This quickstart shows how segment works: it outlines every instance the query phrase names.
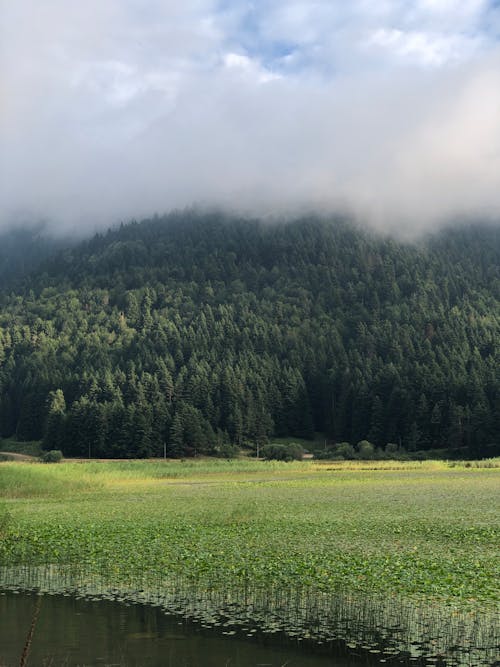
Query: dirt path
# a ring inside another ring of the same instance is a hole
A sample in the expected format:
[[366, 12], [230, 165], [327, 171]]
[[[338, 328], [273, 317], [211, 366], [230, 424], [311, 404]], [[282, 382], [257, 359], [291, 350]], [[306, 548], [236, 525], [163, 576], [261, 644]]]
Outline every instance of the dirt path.
[[37, 457], [32, 456], [13, 452], [4, 451], [0, 451], [0, 460], [13, 461], [34, 461]]

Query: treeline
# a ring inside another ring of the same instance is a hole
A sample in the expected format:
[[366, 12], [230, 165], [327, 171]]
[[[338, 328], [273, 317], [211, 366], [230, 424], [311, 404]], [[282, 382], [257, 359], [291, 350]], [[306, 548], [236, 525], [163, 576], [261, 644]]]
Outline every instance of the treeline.
[[17, 293], [0, 293], [0, 436], [30, 440], [43, 439], [46, 449], [61, 449], [65, 455], [113, 457], [178, 456], [227, 453], [235, 446], [261, 447], [273, 436], [313, 437], [320, 430], [331, 444], [369, 440], [376, 448], [392, 443], [409, 451], [442, 448], [462, 448], [473, 456], [500, 452], [499, 360], [500, 320], [500, 233], [491, 227], [450, 230], [416, 246], [364, 233], [341, 221], [324, 222], [312, 219], [269, 225], [189, 212], [125, 225], [51, 258]]

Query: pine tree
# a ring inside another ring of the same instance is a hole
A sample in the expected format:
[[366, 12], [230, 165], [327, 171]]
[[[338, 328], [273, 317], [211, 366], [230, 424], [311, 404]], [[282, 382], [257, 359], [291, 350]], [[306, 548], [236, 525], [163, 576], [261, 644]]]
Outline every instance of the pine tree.
[[58, 450], [62, 451], [65, 449], [66, 431], [66, 403], [62, 389], [49, 392], [48, 401], [48, 413], [46, 429], [42, 447], [46, 450]]

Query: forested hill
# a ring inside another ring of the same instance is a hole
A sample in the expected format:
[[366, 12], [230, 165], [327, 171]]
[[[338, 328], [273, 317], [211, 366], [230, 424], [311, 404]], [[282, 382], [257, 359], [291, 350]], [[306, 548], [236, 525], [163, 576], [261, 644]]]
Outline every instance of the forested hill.
[[308, 220], [269, 225], [208, 215], [185, 213], [127, 225], [60, 253], [33, 275], [23, 292], [0, 294], [0, 434], [26, 440], [43, 438], [46, 448], [62, 449], [66, 455], [129, 457], [163, 455], [177, 456], [228, 451], [231, 444], [255, 447], [273, 436], [311, 437], [321, 431], [331, 443], [369, 441], [381, 449], [391, 442], [410, 451], [452, 447], [473, 455], [500, 453], [499, 357], [500, 323], [500, 231], [492, 227], [450, 230], [418, 245], [406, 245], [364, 233], [345, 223]]
[[46, 232], [44, 225], [39, 225], [16, 228], [5, 231], [0, 231], [0, 288], [5, 289], [18, 286], [29, 273], [38, 267], [46, 259], [54, 255], [64, 247], [71, 245], [70, 239], [55, 238]]

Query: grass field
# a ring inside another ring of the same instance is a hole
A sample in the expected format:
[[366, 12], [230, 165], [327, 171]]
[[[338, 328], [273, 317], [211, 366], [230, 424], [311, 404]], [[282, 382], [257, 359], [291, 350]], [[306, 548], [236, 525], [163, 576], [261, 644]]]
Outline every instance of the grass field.
[[[492, 629], [498, 620], [500, 496], [500, 460], [476, 463], [416, 462], [284, 463], [208, 460], [180, 462], [96, 462], [49, 465], [5, 462], [0, 465], [0, 563], [5, 574], [12, 565], [78, 567], [79, 576], [99, 577], [116, 590], [143, 590], [154, 583], [157, 589], [179, 580], [196, 592], [231, 593], [228, 599], [242, 601], [236, 592], [245, 591], [245, 599], [258, 617], [258, 602], [265, 592], [268, 613], [271, 595], [279, 595], [279, 610], [298, 595], [310, 608], [333, 610], [337, 599], [344, 601], [336, 613], [355, 613], [360, 600], [374, 602], [367, 613], [378, 628], [390, 609], [419, 609], [421, 626], [438, 619], [441, 634], [451, 618], [459, 618], [458, 635], [470, 620], [471, 632], [488, 635], [487, 642], [498, 641]], [[384, 611], [378, 619], [376, 605], [383, 601]]]
[[12, 438], [0, 439], [0, 453], [3, 451], [31, 456], [39, 457], [42, 453], [41, 442], [39, 441], [20, 442]]

